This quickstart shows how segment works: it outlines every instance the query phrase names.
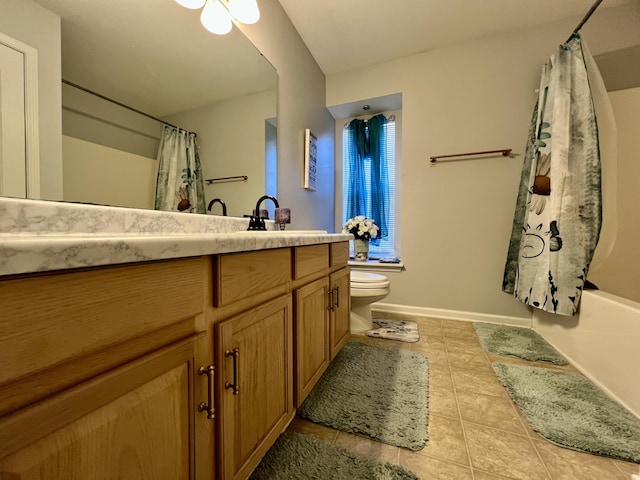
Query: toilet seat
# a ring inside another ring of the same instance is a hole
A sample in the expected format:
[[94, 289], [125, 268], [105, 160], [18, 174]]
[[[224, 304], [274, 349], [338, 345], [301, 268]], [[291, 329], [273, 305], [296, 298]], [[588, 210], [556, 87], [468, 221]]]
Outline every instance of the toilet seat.
[[351, 289], [385, 289], [389, 287], [390, 281], [383, 275], [376, 274], [367, 272], [355, 271], [352, 270], [350, 274], [350, 279]]

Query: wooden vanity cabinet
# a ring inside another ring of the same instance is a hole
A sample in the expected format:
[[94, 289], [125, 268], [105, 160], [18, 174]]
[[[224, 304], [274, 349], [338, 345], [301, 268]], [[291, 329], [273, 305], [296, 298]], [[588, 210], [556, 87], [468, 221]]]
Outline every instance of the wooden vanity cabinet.
[[221, 479], [246, 479], [294, 416], [293, 400], [292, 301], [290, 292], [291, 270], [291, 248], [285, 248], [214, 256], [213, 308], [210, 315], [214, 318], [216, 379], [216, 403], [218, 450], [217, 470]]
[[331, 274], [329, 278], [329, 288], [332, 293], [330, 297], [333, 303], [329, 309], [330, 319], [330, 357], [332, 360], [348, 340], [350, 335], [350, 313], [351, 309], [350, 284], [350, 270], [347, 266]]
[[328, 366], [331, 359], [330, 355], [329, 290], [329, 280], [324, 277], [298, 288], [294, 291], [295, 308], [295, 406], [299, 407], [315, 385]]
[[350, 297], [348, 259], [348, 242], [296, 247], [294, 253], [294, 301], [295, 315], [294, 319], [295, 355], [295, 404], [298, 408], [308, 395], [322, 375], [335, 355], [349, 338]]
[[292, 349], [292, 316], [290, 295], [284, 295], [216, 324], [216, 362], [220, 367], [217, 381], [219, 426], [219, 452], [221, 479], [246, 479], [294, 416], [293, 400]]
[[295, 415], [294, 399], [303, 400], [348, 337], [349, 293], [348, 269], [344, 245], [324, 244], [17, 276], [0, 278], [0, 479], [21, 480], [47, 478], [70, 479], [245, 480]]
[[3, 367], [0, 371], [0, 478], [21, 480], [46, 478], [83, 479], [131, 479], [150, 478], [163, 480], [212, 478], [212, 451], [198, 463], [196, 457], [197, 446], [213, 445], [213, 438], [196, 428], [196, 423], [209, 421], [197, 409], [198, 402], [207, 400], [208, 384], [197, 372], [200, 366], [197, 361], [204, 339], [198, 328], [203, 322], [203, 287], [204, 258], [0, 278], [0, 363]]

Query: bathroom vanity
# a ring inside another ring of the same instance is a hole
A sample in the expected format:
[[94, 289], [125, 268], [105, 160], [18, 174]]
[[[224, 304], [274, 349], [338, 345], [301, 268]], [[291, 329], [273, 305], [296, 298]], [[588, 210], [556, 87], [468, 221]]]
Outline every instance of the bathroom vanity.
[[247, 220], [154, 212], [0, 199], [0, 478], [245, 479], [293, 417], [296, 409], [349, 337], [349, 304], [348, 235], [316, 233], [245, 232]]

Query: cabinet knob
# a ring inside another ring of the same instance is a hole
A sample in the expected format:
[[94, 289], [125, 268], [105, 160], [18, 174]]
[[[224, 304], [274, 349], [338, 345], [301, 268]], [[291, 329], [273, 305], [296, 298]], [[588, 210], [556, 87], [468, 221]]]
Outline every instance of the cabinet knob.
[[198, 374], [207, 376], [208, 403], [202, 402], [198, 405], [198, 412], [206, 412], [208, 419], [215, 419], [215, 410], [213, 406], [213, 380], [215, 367], [211, 365], [200, 367]]
[[225, 382], [225, 389], [231, 388], [234, 395], [239, 395], [238, 373], [239, 365], [239, 348], [236, 347], [231, 350], [225, 350], [225, 357], [233, 357], [233, 383]]

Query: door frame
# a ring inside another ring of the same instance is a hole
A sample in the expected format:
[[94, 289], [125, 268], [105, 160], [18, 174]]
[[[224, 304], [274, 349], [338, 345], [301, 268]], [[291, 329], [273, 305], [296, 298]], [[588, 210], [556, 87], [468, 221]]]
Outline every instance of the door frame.
[[25, 100], [24, 98], [25, 114], [25, 148], [26, 194], [27, 198], [40, 199], [40, 163], [39, 140], [38, 69], [38, 53], [37, 49], [21, 42], [14, 38], [0, 32], [0, 43], [23, 54], [24, 62]]

